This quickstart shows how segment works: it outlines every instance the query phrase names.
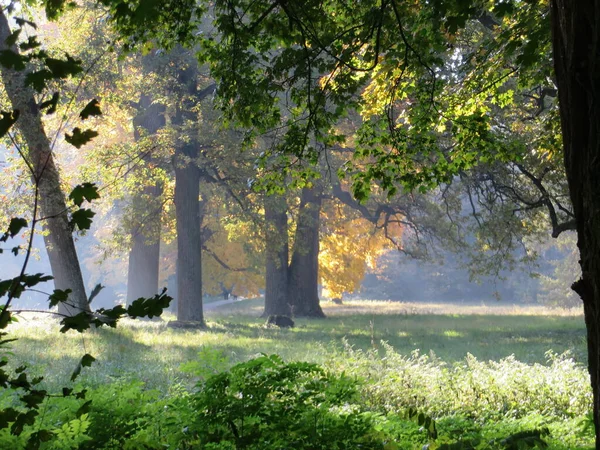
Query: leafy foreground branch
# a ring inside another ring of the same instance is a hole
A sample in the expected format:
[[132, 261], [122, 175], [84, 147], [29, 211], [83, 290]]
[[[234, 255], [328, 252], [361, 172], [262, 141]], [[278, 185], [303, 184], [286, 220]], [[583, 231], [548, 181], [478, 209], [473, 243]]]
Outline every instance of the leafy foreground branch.
[[[7, 368], [12, 355], [6, 346], [15, 339], [8, 338], [8, 332], [0, 330], [0, 385], [6, 391], [11, 391], [15, 403], [0, 410], [0, 431], [9, 431], [11, 436], [18, 437], [23, 435], [27, 438], [16, 446], [0, 446], [4, 448], [18, 448], [37, 449], [44, 443], [52, 445], [64, 438], [85, 430], [84, 421], [92, 400], [86, 400], [86, 389], [63, 388], [61, 393], [51, 394], [39, 387], [44, 377], [28, 378], [27, 367], [21, 366], [15, 369], [13, 374]], [[124, 317], [151, 317], [160, 316], [164, 308], [168, 307], [172, 298], [166, 295], [166, 289], [150, 299], [139, 298], [126, 308], [120, 305], [110, 309], [100, 309], [95, 312], [83, 311], [73, 316], [61, 314], [62, 333], [72, 330], [82, 332], [87, 329], [105, 326], [116, 327], [118, 320]], [[21, 293], [53, 278], [40, 273], [31, 275], [26, 273], [27, 265], [31, 254], [36, 222], [36, 209], [34, 206], [33, 218], [24, 261], [19, 275], [14, 278], [0, 281], [0, 298], [7, 298], [0, 312], [0, 329], [5, 330], [14, 319], [10, 309], [12, 301], [20, 297]], [[40, 409], [52, 398], [75, 398], [79, 405], [75, 413], [76, 419], [66, 428], [55, 430], [45, 424]], [[24, 218], [12, 218], [8, 229], [0, 238], [0, 242], [7, 242], [29, 226]], [[70, 197], [82, 197], [74, 202], [80, 207], [84, 197], [90, 200], [99, 196], [92, 185], [76, 187]], [[70, 303], [70, 290], [55, 289], [49, 297], [49, 307]], [[71, 382], [75, 381], [81, 372], [82, 368], [91, 366], [95, 359], [92, 355], [85, 353], [71, 374]], [[94, 190], [95, 195], [80, 194], [85, 189]], [[18, 255], [19, 246], [12, 248], [13, 254]], [[90, 295], [90, 301], [99, 291], [99, 287]], [[27, 426], [34, 427], [35, 431], [24, 432]], [[55, 444], [60, 448], [65, 448], [63, 444]]]

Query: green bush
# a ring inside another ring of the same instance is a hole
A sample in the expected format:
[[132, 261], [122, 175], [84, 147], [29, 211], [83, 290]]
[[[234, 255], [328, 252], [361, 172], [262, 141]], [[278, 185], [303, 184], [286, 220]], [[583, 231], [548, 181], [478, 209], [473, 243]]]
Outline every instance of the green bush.
[[196, 414], [194, 422], [190, 426], [188, 432], [193, 434], [200, 448], [229, 449], [346, 449], [351, 448], [382, 449], [386, 440], [384, 435], [374, 427], [378, 415], [360, 409], [355, 403], [358, 395], [356, 380], [344, 375], [333, 375], [315, 364], [297, 362], [285, 363], [277, 356], [263, 356], [235, 366], [229, 370], [209, 378], [203, 383], [192, 401]]

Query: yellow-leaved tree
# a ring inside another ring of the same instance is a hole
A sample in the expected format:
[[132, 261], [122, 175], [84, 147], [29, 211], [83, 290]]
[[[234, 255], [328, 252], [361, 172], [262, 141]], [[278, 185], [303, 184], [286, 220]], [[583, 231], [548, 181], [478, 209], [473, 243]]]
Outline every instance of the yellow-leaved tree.
[[322, 296], [340, 301], [344, 293], [352, 293], [359, 289], [367, 268], [375, 269], [379, 255], [389, 249], [396, 248], [400, 245], [402, 233], [402, 226], [395, 222], [381, 223], [375, 224], [348, 207], [332, 202], [327, 202], [323, 208], [323, 213], [327, 218], [320, 242], [319, 263], [320, 280], [323, 287]]

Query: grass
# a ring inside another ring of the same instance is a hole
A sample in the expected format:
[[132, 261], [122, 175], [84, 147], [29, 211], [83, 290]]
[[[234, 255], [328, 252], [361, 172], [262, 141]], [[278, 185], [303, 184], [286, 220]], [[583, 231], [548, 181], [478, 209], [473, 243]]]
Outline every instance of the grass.
[[229, 365], [263, 353], [277, 353], [287, 360], [302, 360], [320, 363], [335, 370], [353, 374], [367, 380], [363, 389], [365, 403], [371, 407], [389, 412], [411, 406], [439, 418], [441, 425], [451, 428], [463, 419], [474, 420], [482, 437], [502, 426], [509, 431], [517, 431], [527, 426], [548, 426], [554, 439], [552, 448], [578, 448], [591, 443], [591, 434], [582, 431], [591, 402], [586, 369], [585, 329], [581, 311], [532, 307], [520, 308], [492, 305], [411, 304], [394, 302], [356, 301], [341, 305], [323, 304], [328, 319], [317, 320], [297, 319], [295, 329], [265, 328], [260, 299], [242, 301], [206, 313], [208, 329], [200, 331], [167, 329], [166, 321], [125, 321], [116, 329], [102, 329], [80, 335], [74, 332], [60, 335], [56, 321], [29, 315], [9, 327], [10, 335], [19, 339], [13, 345], [14, 365], [26, 364], [36, 374], [45, 374], [45, 386], [53, 390], [65, 385], [82, 354], [90, 353], [98, 359], [91, 369], [84, 369], [78, 382], [90, 387], [136, 379], [164, 393], [193, 386], [194, 376], [179, 370], [183, 362], [200, 361], [198, 366], [210, 369], [212, 354], [224, 355]]

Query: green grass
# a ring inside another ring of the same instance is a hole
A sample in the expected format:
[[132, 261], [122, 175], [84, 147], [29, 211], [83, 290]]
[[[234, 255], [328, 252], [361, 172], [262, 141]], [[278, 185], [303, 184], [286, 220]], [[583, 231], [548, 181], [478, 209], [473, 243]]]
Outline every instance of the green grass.
[[136, 379], [143, 381], [148, 388], [156, 388], [165, 394], [193, 386], [196, 377], [180, 370], [182, 363], [197, 361], [202, 370], [221, 369], [218, 359], [211, 360], [211, 355], [223, 355], [228, 366], [262, 353], [277, 353], [287, 360], [302, 360], [320, 363], [338, 372], [344, 371], [365, 380], [362, 390], [364, 403], [370, 408], [387, 412], [414, 407], [437, 418], [442, 428], [462, 427], [466, 419], [481, 437], [506, 434], [528, 428], [546, 426], [551, 430], [553, 448], [576, 448], [591, 444], [591, 434], [583, 430], [591, 402], [585, 363], [585, 329], [582, 316], [578, 312], [537, 308], [506, 308], [498, 305], [480, 306], [419, 305], [384, 302], [355, 302], [342, 306], [324, 305], [329, 318], [318, 320], [297, 319], [294, 330], [267, 329], [259, 316], [262, 302], [257, 299], [239, 302], [207, 313], [207, 330], [178, 330], [167, 328], [166, 321], [125, 321], [116, 329], [102, 329], [80, 335], [74, 332], [59, 334], [57, 322], [47, 318], [26, 317], [9, 327], [10, 335], [19, 339], [12, 346], [15, 366], [25, 364], [36, 374], [45, 374], [45, 388], [56, 389], [65, 385], [82, 354], [90, 353], [98, 359], [91, 368], [85, 368], [77, 383], [92, 387]]

